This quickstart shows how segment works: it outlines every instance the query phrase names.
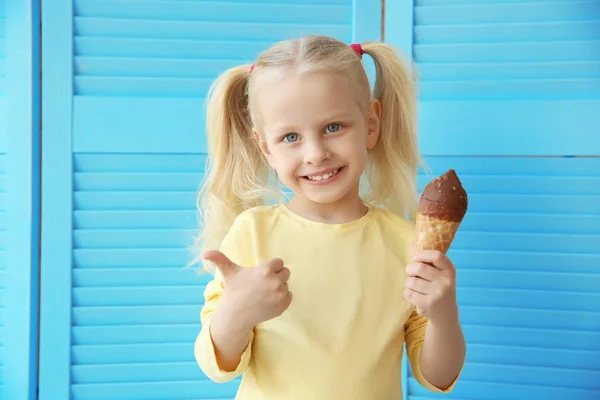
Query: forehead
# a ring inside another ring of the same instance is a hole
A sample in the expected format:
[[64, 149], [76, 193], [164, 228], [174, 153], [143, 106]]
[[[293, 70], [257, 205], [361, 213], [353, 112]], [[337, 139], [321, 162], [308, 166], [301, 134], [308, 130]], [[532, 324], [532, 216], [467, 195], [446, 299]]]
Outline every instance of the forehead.
[[265, 130], [275, 129], [282, 125], [295, 125], [304, 124], [336, 114], [352, 114], [360, 112], [360, 108], [356, 89], [346, 75], [327, 72], [313, 72], [308, 74], [300, 75], [293, 73], [288, 74], [279, 79], [270, 81], [268, 76], [262, 77], [264, 81], [259, 83], [257, 89], [253, 95], [253, 109], [257, 113], [261, 124]]

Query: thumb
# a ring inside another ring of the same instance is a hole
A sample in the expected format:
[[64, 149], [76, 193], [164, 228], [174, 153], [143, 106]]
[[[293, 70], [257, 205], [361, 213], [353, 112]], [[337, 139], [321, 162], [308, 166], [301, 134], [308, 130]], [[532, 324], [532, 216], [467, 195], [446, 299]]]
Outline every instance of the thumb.
[[229, 259], [226, 255], [221, 252], [217, 250], [208, 250], [203, 255], [203, 259], [211, 262], [215, 264], [222, 274], [224, 279], [225, 279], [234, 275], [239, 271], [240, 267]]

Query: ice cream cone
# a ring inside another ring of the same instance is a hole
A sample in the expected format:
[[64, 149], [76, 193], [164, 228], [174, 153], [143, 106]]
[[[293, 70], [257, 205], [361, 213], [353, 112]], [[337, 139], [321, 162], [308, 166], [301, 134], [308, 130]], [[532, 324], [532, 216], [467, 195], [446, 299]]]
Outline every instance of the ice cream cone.
[[467, 210], [468, 203], [467, 194], [454, 170], [450, 169], [444, 174], [430, 182], [424, 189], [420, 199], [416, 221], [414, 251], [418, 253], [424, 250], [436, 250], [446, 253], [450, 247]]
[[416, 220], [416, 239], [414, 248], [415, 252], [420, 252], [424, 250], [436, 250], [445, 253], [448, 251], [461, 222], [446, 221], [438, 218], [432, 217], [418, 213]]

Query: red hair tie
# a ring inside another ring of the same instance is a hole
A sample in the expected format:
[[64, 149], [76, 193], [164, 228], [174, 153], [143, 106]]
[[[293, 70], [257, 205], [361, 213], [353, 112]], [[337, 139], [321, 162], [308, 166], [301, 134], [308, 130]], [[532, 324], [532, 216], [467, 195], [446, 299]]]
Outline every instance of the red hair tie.
[[362, 59], [364, 52], [361, 45], [361, 44], [356, 43], [358, 44], [350, 44], [350, 46]]
[[255, 67], [253, 63], [253, 66], [252, 64], [249, 70], [249, 73], [253, 73], [251, 72], [253, 71]]

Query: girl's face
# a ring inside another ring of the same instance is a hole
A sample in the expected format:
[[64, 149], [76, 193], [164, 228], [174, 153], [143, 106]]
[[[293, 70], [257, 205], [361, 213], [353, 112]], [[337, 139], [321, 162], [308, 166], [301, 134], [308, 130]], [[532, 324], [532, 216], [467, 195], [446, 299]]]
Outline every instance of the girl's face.
[[340, 202], [351, 196], [357, 196], [360, 177], [367, 163], [367, 152], [375, 146], [379, 133], [380, 103], [374, 100], [367, 109], [359, 101], [356, 90], [345, 75], [325, 72], [315, 72], [301, 76], [292, 74], [272, 84], [263, 84], [254, 95], [253, 104], [258, 121], [258, 125], [255, 136], [271, 167], [275, 169], [282, 183], [299, 196], [314, 203], [325, 204]]

